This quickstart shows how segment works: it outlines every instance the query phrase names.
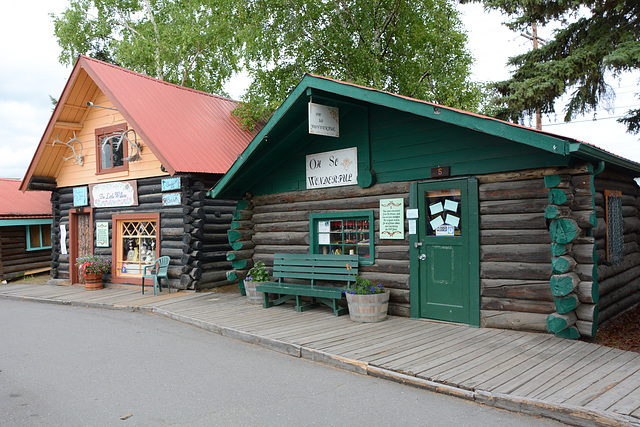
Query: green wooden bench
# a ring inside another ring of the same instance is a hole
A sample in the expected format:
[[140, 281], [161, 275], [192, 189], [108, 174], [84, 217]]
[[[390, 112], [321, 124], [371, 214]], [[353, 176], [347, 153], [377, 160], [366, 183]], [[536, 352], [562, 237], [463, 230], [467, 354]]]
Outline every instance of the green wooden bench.
[[[342, 298], [344, 286], [356, 280], [354, 275], [358, 273], [358, 255], [291, 254], [274, 254], [273, 278], [278, 278], [278, 282], [269, 282], [257, 285], [256, 290], [264, 293], [264, 309], [275, 305], [279, 305], [295, 297], [296, 301], [296, 311], [300, 312], [317, 307], [322, 303], [332, 308], [335, 316], [348, 313], [348, 308], [339, 306], [338, 301]], [[324, 286], [317, 286], [315, 281], [323, 281], [338, 282], [340, 287]], [[285, 279], [302, 280], [310, 280], [310, 284], [286, 283]], [[310, 297], [311, 301], [305, 303], [301, 297]], [[273, 294], [277, 299], [271, 299]], [[351, 269], [346, 268], [348, 264]]]

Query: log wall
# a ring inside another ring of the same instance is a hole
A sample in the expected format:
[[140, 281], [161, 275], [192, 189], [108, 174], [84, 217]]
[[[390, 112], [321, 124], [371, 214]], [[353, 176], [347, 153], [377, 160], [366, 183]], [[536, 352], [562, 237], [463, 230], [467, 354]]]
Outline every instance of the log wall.
[[[236, 201], [224, 200], [213, 200], [206, 197], [206, 190], [216, 182], [207, 176], [181, 175], [181, 206], [162, 206], [161, 177], [146, 178], [137, 180], [139, 206], [116, 208], [101, 208], [93, 210], [94, 227], [96, 221], [108, 222], [111, 231], [113, 214], [124, 214], [160, 212], [160, 246], [158, 256], [169, 256], [171, 260], [168, 272], [170, 286], [174, 288], [200, 290], [232, 283], [226, 279], [226, 273], [231, 267], [231, 262], [226, 260], [226, 254], [230, 248], [227, 239], [227, 231], [231, 223]], [[60, 254], [60, 224], [64, 224], [67, 230], [66, 247], [69, 252], [69, 210], [73, 208], [73, 188], [60, 188], [52, 194], [52, 200], [54, 219], [52, 242], [54, 250], [52, 256], [52, 277], [69, 279], [69, 255]], [[109, 247], [96, 247], [94, 239], [94, 254], [111, 257], [112, 252], [112, 241]]]
[[0, 280], [9, 280], [14, 278], [23, 276], [26, 271], [41, 269], [49, 267], [51, 262], [51, 249], [46, 249], [31, 251], [27, 251], [27, 237], [25, 224], [17, 226], [0, 227]]
[[[603, 322], [640, 302], [640, 220], [638, 212], [640, 207], [640, 190], [632, 176], [620, 174], [606, 170], [596, 177], [594, 183], [595, 204], [597, 220], [597, 226], [594, 230], [593, 236], [595, 240], [595, 255], [597, 259], [597, 278], [599, 285], [598, 317], [599, 322]], [[606, 253], [606, 245], [605, 190], [616, 190], [621, 192], [624, 238], [624, 258], [620, 263], [612, 264], [607, 262]]]
[[239, 205], [233, 230], [229, 234], [235, 250], [228, 254], [236, 261], [247, 261], [238, 264], [237, 268], [228, 274], [242, 280], [254, 262], [262, 261], [270, 267], [273, 263], [273, 254], [282, 252], [291, 253], [309, 253], [309, 214], [329, 212], [338, 214], [342, 211], [374, 211], [375, 223], [375, 263], [371, 265], [360, 265], [360, 275], [377, 283], [381, 283], [391, 291], [389, 313], [402, 316], [410, 316], [409, 293], [409, 247], [408, 232], [404, 240], [379, 240], [379, 198], [404, 198], [405, 206], [409, 206], [409, 189], [410, 183], [406, 182], [393, 183], [376, 185], [370, 188], [348, 187], [329, 188], [322, 191], [302, 191], [255, 196]]
[[[599, 320], [603, 321], [640, 300], [640, 250], [639, 245], [640, 223], [637, 187], [631, 178], [603, 174], [596, 177], [591, 163], [571, 167], [545, 168], [478, 176], [479, 192], [481, 326], [550, 332], [562, 337], [595, 336]], [[410, 316], [408, 233], [401, 241], [379, 239], [379, 198], [404, 198], [408, 207], [410, 181], [374, 185], [370, 188], [348, 187], [326, 189], [322, 191], [301, 191], [255, 196], [238, 203], [228, 237], [233, 250], [226, 255], [235, 265], [228, 273], [229, 279], [242, 280], [254, 262], [262, 261], [271, 267], [274, 252], [309, 253], [309, 219], [311, 213], [371, 210], [375, 212], [375, 264], [361, 266], [361, 276], [383, 284], [391, 290], [390, 314]], [[604, 263], [604, 199], [602, 192], [605, 187], [623, 191], [625, 260], [615, 266]]]
[[[586, 237], [586, 231], [595, 225], [595, 214], [591, 195], [584, 189], [585, 184], [574, 177], [592, 176], [593, 166], [586, 164], [572, 168], [547, 168], [479, 176], [481, 311], [481, 326], [489, 327], [542, 331], [549, 331], [548, 319], [559, 313], [565, 314], [575, 310], [581, 297], [584, 303], [589, 303], [589, 287], [594, 264], [592, 257], [584, 256], [594, 239]], [[574, 322], [553, 332], [559, 332], [576, 323]], [[581, 255], [575, 256], [574, 251]]]

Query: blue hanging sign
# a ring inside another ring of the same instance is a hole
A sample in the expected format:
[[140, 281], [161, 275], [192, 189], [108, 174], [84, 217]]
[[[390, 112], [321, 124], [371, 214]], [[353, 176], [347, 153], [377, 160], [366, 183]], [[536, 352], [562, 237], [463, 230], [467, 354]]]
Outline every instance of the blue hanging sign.
[[177, 192], [179, 193], [172, 193], [162, 194], [162, 202], [163, 206], [171, 206], [180, 205], [181, 203], [181, 193]]
[[88, 188], [86, 187], [75, 187], [77, 188], [73, 188], [73, 197], [74, 207], [85, 206], [89, 205], [88, 204]]
[[180, 189], [180, 177], [174, 177], [172, 178], [168, 178], [162, 179], [161, 183], [162, 187], [162, 192], [176, 190]]

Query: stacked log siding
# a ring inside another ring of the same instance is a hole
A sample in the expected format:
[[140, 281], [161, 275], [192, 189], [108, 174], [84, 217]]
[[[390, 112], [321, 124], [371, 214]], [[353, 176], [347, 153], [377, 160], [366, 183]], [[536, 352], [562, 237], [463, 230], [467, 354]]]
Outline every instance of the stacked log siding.
[[[595, 252], [597, 259], [597, 279], [599, 283], [598, 319], [602, 323], [632, 306], [640, 301], [640, 250], [639, 246], [640, 228], [640, 219], [638, 213], [640, 206], [639, 189], [637, 184], [631, 175], [624, 175], [606, 170], [601, 174], [595, 177], [595, 201], [597, 220], [597, 226], [594, 230], [593, 236], [595, 240]], [[606, 261], [606, 234], [605, 203], [604, 190], [616, 190], [622, 192], [622, 210], [624, 233], [624, 259], [619, 263], [611, 264]]]
[[[358, 211], [374, 211], [375, 225], [374, 242], [375, 250], [375, 262], [372, 266], [361, 262], [359, 275], [376, 283], [381, 283], [391, 291], [389, 313], [402, 316], [410, 316], [409, 283], [409, 242], [407, 234], [403, 240], [379, 239], [379, 198], [404, 198], [405, 206], [409, 206], [409, 181], [377, 185], [370, 188], [350, 187], [327, 188], [322, 191], [313, 190], [255, 196], [251, 200], [252, 204], [251, 219], [252, 229], [248, 229], [246, 237], [252, 236], [249, 245], [242, 244], [242, 250], [253, 250], [253, 262], [261, 261], [272, 267], [274, 253], [309, 253], [310, 233], [309, 216], [313, 213], [329, 212], [334, 213]], [[240, 217], [245, 218], [241, 213]]]
[[0, 227], [0, 280], [9, 280], [18, 277], [23, 276], [26, 271], [39, 270], [50, 266], [51, 262], [51, 249], [46, 249], [31, 251], [27, 251], [27, 234], [25, 225]]
[[[231, 223], [236, 201], [227, 200], [213, 200], [206, 197], [206, 188], [212, 184], [193, 176], [181, 176], [181, 206], [164, 206], [162, 202], [161, 177], [138, 179], [137, 186], [139, 205], [130, 207], [93, 209], [94, 237], [96, 221], [107, 222], [112, 230], [112, 214], [124, 214], [160, 212], [160, 244], [158, 256], [169, 256], [171, 260], [168, 271], [169, 283], [172, 288], [198, 290], [230, 284], [225, 276], [232, 264], [226, 260], [226, 253], [230, 248], [227, 240], [226, 233]], [[53, 253], [52, 274], [54, 278], [69, 279], [69, 254], [60, 254], [60, 224], [69, 230], [69, 210], [73, 208], [73, 188], [61, 188], [53, 193], [52, 198], [54, 220], [52, 236]], [[94, 254], [111, 258], [113, 242], [109, 241], [109, 247], [96, 247], [94, 242]], [[65, 246], [69, 248], [68, 231]]]

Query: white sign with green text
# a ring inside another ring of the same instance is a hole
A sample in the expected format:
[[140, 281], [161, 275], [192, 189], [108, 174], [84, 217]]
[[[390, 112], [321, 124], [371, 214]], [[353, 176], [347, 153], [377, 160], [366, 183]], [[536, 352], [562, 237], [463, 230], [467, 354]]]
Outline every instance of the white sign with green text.
[[395, 199], [380, 199], [380, 239], [404, 239], [404, 199], [400, 198]]

